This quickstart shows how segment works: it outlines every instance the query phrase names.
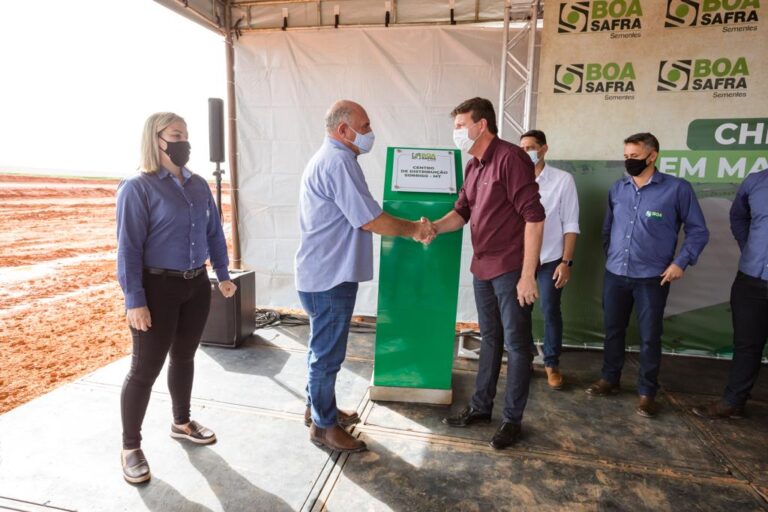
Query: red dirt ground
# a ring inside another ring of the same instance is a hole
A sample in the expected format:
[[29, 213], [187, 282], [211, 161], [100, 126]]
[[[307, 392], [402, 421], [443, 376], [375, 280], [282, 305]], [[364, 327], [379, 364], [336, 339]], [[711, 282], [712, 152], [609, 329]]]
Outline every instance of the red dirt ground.
[[[0, 414], [130, 353], [131, 349], [130, 336], [124, 318], [122, 294], [115, 276], [115, 191], [119, 180], [0, 175], [0, 332]], [[231, 245], [228, 188], [224, 188], [224, 227]]]

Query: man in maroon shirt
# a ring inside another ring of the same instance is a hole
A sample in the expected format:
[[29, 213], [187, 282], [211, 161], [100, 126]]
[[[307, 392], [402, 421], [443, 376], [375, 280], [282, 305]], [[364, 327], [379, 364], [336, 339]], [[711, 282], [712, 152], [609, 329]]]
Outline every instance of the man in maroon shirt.
[[504, 347], [508, 354], [508, 367], [502, 423], [490, 442], [493, 448], [502, 449], [514, 444], [520, 436], [522, 416], [527, 402], [531, 374], [532, 350], [531, 310], [538, 293], [535, 274], [539, 261], [545, 214], [539, 195], [532, 161], [520, 147], [498, 138], [495, 113], [490, 100], [474, 98], [461, 103], [451, 114], [454, 119], [454, 141], [459, 148], [473, 156], [466, 166], [464, 183], [454, 209], [434, 224], [438, 233], [459, 230], [469, 221], [474, 253], [470, 269], [473, 275], [473, 284], [482, 340], [475, 392], [469, 404], [457, 415], [442, 419], [445, 424], [456, 427], [465, 427], [478, 422], [490, 423]]

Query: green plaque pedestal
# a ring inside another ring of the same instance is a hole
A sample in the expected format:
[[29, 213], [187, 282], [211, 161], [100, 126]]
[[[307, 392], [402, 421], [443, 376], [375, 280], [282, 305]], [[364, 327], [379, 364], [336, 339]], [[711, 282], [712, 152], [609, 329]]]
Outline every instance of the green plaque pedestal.
[[[396, 237], [382, 237], [381, 246], [374, 370], [370, 392], [370, 399], [440, 404], [450, 404], [452, 400], [451, 382], [462, 236], [462, 230], [438, 236], [428, 247], [412, 240]], [[383, 206], [386, 213], [414, 221], [423, 216], [433, 220], [439, 219], [452, 209], [462, 183], [460, 151], [455, 150], [389, 147], [388, 151]]]

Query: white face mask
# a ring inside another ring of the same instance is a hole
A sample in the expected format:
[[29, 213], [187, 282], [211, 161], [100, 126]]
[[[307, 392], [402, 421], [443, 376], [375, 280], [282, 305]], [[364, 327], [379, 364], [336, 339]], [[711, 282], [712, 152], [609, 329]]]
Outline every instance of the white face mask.
[[[469, 127], [463, 127], [465, 128], [454, 129], [453, 136], [454, 144], [460, 149], [465, 152], [469, 152], [472, 148], [474, 144], [479, 138], [482, 134], [484, 130], [480, 131], [475, 139], [470, 138], [469, 133]], [[479, 121], [472, 124], [472, 126], [479, 124]]]
[[350, 127], [355, 134], [355, 138], [352, 142], [359, 150], [360, 154], [364, 154], [369, 152], [372, 148], [374, 144], [375, 140], [375, 136], [372, 130], [365, 134], [360, 134]]
[[468, 128], [464, 128], [454, 129], [453, 134], [453, 139], [455, 146], [464, 152], [469, 152], [474, 144], [475, 141], [469, 137]]
[[527, 153], [535, 166], [537, 164], [539, 160], [538, 155], [538, 151], [536, 150], [531, 150], [527, 151]]

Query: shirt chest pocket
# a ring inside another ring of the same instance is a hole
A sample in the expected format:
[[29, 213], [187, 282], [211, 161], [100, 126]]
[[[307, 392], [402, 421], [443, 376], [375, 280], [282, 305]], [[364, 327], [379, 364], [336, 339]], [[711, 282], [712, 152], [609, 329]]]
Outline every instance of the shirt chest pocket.
[[636, 220], [641, 223], [650, 225], [664, 223], [676, 217], [675, 208], [658, 201], [648, 198], [633, 196], [632, 200], [628, 201], [618, 201], [614, 200], [613, 205], [614, 216], [619, 219], [624, 219], [632, 223]]
[[193, 223], [196, 227], [200, 226], [201, 227], [207, 226], [209, 220], [211, 215], [210, 206], [206, 205], [201, 205], [201, 206], [193, 208], [193, 213], [192, 217]]
[[490, 179], [481, 179], [477, 181], [476, 192], [476, 196], [475, 200], [478, 205], [479, 206], [491, 204], [497, 204], [503, 202], [506, 196], [506, 193], [503, 184], [498, 181]]
[[639, 202], [637, 211], [639, 219], [650, 227], [656, 225], [675, 225], [677, 213], [673, 205], [659, 201], [649, 200], [644, 198]]

